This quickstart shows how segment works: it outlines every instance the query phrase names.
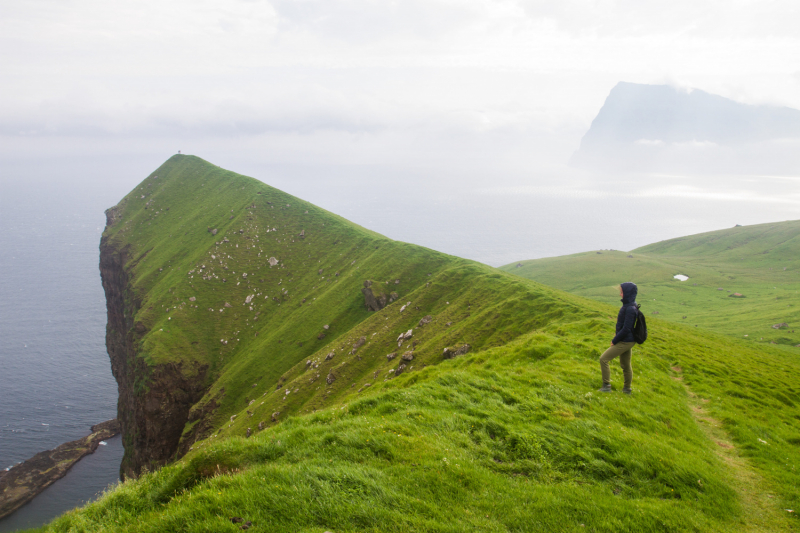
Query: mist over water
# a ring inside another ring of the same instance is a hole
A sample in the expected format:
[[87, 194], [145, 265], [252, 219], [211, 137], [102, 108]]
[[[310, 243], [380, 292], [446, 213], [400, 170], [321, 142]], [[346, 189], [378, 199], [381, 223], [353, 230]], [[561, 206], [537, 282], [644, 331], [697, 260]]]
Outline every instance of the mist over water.
[[[528, 174], [483, 168], [444, 170], [372, 165], [266, 165], [233, 156], [214, 158], [214, 153], [206, 158], [234, 171], [254, 177], [388, 237], [497, 266], [520, 260], [609, 248], [627, 250], [664, 239], [728, 227], [800, 218], [800, 177], [729, 175], [701, 176], [641, 174], [602, 175], [557, 165]], [[104, 213], [169, 156], [125, 159], [66, 160], [0, 168], [0, 311], [0, 467], [4, 468], [42, 451], [89, 434], [89, 426], [116, 416], [117, 389], [105, 348], [105, 302], [98, 269], [98, 247], [105, 220]], [[0, 523], [0, 531], [40, 524], [94, 497], [103, 488], [116, 481], [122, 453], [120, 438], [80, 462], [68, 475], [16, 514]]]
[[438, 173], [400, 176], [388, 169], [342, 168], [337, 171], [319, 169], [319, 176], [283, 176], [278, 169], [265, 169], [257, 174], [260, 179], [386, 236], [496, 266], [519, 260], [562, 255], [597, 249], [627, 250], [666, 239], [729, 227], [800, 218], [800, 177], [732, 175], [597, 174], [565, 167], [550, 170], [546, 175], [518, 176], [473, 176], [443, 177]]

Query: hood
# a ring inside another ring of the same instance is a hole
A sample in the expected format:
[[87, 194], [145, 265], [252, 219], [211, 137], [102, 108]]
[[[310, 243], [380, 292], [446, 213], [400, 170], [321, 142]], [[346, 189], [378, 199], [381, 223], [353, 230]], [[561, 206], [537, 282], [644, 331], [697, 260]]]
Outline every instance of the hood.
[[625, 304], [630, 304], [635, 302], [638, 291], [638, 287], [634, 283], [630, 282], [625, 282], [620, 285], [623, 294], [622, 303]]

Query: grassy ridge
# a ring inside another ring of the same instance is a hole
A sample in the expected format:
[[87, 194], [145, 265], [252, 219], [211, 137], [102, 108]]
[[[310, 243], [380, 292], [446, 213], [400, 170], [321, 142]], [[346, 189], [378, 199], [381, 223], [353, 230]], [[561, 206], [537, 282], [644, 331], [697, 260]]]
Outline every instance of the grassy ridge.
[[[446, 265], [458, 264], [464, 261], [416, 246], [394, 242], [251, 178], [228, 172], [192, 156], [176, 156], [167, 161], [114, 208], [120, 222], [106, 229], [105, 235], [117, 248], [128, 250], [134, 291], [142, 300], [136, 318], [148, 331], [141, 342], [139, 356], [152, 365], [177, 364], [187, 376], [206, 364], [213, 379], [207, 397], [196, 405], [199, 411], [210, 401], [218, 403], [212, 424], [204, 424], [207, 430], [238, 412], [256, 393], [274, 384], [285, 371], [336, 339], [369, 316], [360, 289], [366, 276], [362, 272], [393, 280], [392, 289], [401, 297]], [[251, 390], [254, 383], [261, 383], [257, 391]], [[278, 261], [273, 267], [268, 260], [273, 257]]]
[[[777, 343], [798, 354], [800, 341], [800, 307], [798, 303], [800, 278], [800, 220], [728, 229], [665, 241], [640, 248], [629, 253], [617, 251], [588, 252], [561, 257], [524, 261], [507, 265], [500, 269], [576, 294], [612, 304], [618, 301], [618, 292], [614, 287], [625, 280], [639, 283], [639, 300], [648, 315], [658, 314], [660, 318], [717, 331], [756, 343]], [[689, 281], [678, 281], [672, 277], [677, 274], [688, 275]], [[786, 323], [788, 327], [773, 330], [772, 325]], [[743, 298], [731, 297], [735, 293], [743, 294]]]
[[[479, 264], [381, 237], [260, 183], [187, 156], [171, 159], [118, 206], [119, 222], [106, 232], [132, 251], [131, 264], [143, 302], [138, 319], [149, 328], [139, 355], [155, 365], [164, 363], [207, 364], [213, 369], [208, 393], [196, 409], [218, 402], [209, 420], [186, 425], [187, 455], [169, 466], [120, 485], [100, 499], [53, 522], [47, 531], [235, 531], [231, 518], [238, 515], [263, 531], [790, 531], [797, 522], [782, 509], [797, 506], [800, 479], [794, 467], [800, 416], [795, 378], [799, 364], [778, 347], [758, 346], [655, 318], [649, 342], [635, 351], [635, 395], [600, 394], [597, 358], [613, 332], [616, 307], [574, 296]], [[737, 483], [739, 473], [722, 459], [691, 406], [701, 399], [709, 420], [720, 420], [759, 481], [747, 490], [767, 491], [775, 497], [757, 509]], [[367, 312], [361, 290], [366, 279], [400, 297], [380, 312]], [[444, 360], [443, 348], [470, 344], [469, 354]], [[410, 330], [412, 335], [398, 344], [398, 335]], [[194, 429], [207, 422], [208, 432]]]
[[[367, 395], [344, 398], [315, 414], [293, 417], [250, 438], [217, 436], [173, 465], [123, 485], [82, 510], [67, 515], [51, 526], [50, 531], [93, 530], [111, 526], [120, 531], [235, 531], [228, 519], [238, 515], [268, 531], [505, 531], [583, 531], [582, 524], [590, 531], [746, 531], [749, 517], [731, 486], [731, 475], [687, 408], [687, 393], [670, 368], [679, 362], [692, 389], [705, 400], [710, 412], [735, 430], [745, 452], [770, 481], [765, 486], [774, 496], [775, 515], [766, 531], [792, 531], [793, 519], [776, 511], [797, 501], [798, 476], [794, 468], [785, 468], [786, 457], [797, 458], [792, 438], [797, 434], [796, 411], [779, 407], [793, 392], [790, 376], [800, 368], [785, 366], [786, 374], [771, 377], [766, 390], [737, 395], [737, 383], [749, 378], [745, 369], [728, 369], [728, 360], [752, 357], [755, 350], [720, 337], [701, 336], [664, 322], [652, 342], [638, 350], [635, 361], [637, 396], [595, 394], [597, 346], [608, 338], [611, 320], [586, 319], [569, 322], [557, 321], [505, 345], [452, 360], [375, 385]], [[757, 364], [777, 364], [783, 353], [761, 352]], [[768, 392], [780, 389], [784, 399]]]
[[[702, 256], [750, 268], [775, 268], [776, 273], [779, 266], [796, 269], [800, 266], [800, 260], [796, 252], [800, 245], [800, 221], [786, 221], [748, 226], [742, 226], [663, 241], [638, 248], [635, 252], [648, 254], [692, 257]], [[776, 282], [785, 278], [775, 277]]]

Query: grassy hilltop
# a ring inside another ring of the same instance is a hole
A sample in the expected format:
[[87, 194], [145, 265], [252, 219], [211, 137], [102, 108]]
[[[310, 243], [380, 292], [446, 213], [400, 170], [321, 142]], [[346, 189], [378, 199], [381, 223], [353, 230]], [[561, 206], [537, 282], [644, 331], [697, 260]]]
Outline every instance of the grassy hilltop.
[[[185, 379], [202, 375], [204, 395], [190, 410], [172, 463], [115, 486], [98, 501], [64, 515], [42, 530], [161, 532], [239, 531], [245, 521], [254, 531], [331, 532], [354, 531], [792, 531], [798, 524], [793, 510], [800, 501], [800, 476], [796, 469], [800, 411], [798, 403], [800, 362], [778, 347], [751, 343], [653, 318], [651, 340], [636, 350], [634, 395], [600, 394], [597, 358], [613, 333], [616, 306], [576, 296], [470, 261], [388, 239], [255, 180], [231, 173], [192, 156], [174, 156], [112, 209], [103, 241], [126, 257], [126, 313], [131, 311], [131, 356], [137, 364], [136, 396], [151, 399], [159, 369], [177, 369]], [[379, 311], [367, 309], [365, 292], [386, 303]]]
[[[800, 220], [732, 228], [668, 240], [625, 252], [609, 250], [594, 251], [559, 257], [515, 262], [499, 269], [585, 297], [616, 305], [619, 299], [615, 286], [624, 281], [635, 281], [639, 286], [639, 300], [646, 315], [702, 328], [707, 328], [755, 343], [773, 343], [788, 348], [791, 353], [800, 354], [800, 274]], [[674, 278], [676, 273], [689, 277], [685, 282]], [[788, 325], [777, 329], [771, 327], [779, 324]]]

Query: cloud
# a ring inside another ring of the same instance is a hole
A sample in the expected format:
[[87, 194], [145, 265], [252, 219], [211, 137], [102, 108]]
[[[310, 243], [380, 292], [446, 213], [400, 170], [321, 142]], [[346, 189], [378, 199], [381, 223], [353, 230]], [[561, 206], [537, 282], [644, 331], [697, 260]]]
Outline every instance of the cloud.
[[0, 133], [8, 135], [37, 136], [54, 136], [157, 135], [188, 135], [192, 137], [223, 137], [257, 135], [270, 132], [307, 134], [315, 131], [330, 130], [354, 133], [374, 131], [388, 126], [389, 116], [363, 101], [360, 107], [354, 102], [343, 102], [301, 93], [294, 97], [278, 96], [261, 103], [242, 99], [213, 99], [197, 96], [182, 102], [170, 101], [131, 105], [116, 105], [112, 102], [99, 103], [86, 99], [65, 99], [44, 101], [26, 109], [6, 110], [5, 118], [0, 125]]
[[283, 29], [309, 32], [334, 39], [359, 43], [409, 37], [438, 40], [479, 17], [482, 2], [472, 1], [459, 2], [436, 0], [398, 0], [389, 2], [382, 0], [270, 0], [283, 25]]
[[639, 139], [634, 142], [634, 144], [638, 145], [647, 146], [664, 146], [664, 141], [656, 139], [655, 140], [647, 139]]
[[721, 146], [719, 144], [711, 141], [703, 141], [691, 140], [693, 141], [679, 142], [674, 142], [670, 145], [678, 149], [702, 150], [718, 148]]
[[677, 184], [646, 189], [627, 195], [634, 198], [681, 198], [699, 200], [722, 202], [762, 203], [773, 204], [800, 205], [800, 194], [793, 193], [780, 195], [765, 194], [752, 190], [731, 188], [721, 189], [715, 189]]
[[508, 196], [512, 197], [527, 196], [541, 198], [569, 198], [592, 199], [599, 199], [620, 196], [616, 192], [606, 191], [591, 188], [584, 185], [577, 186], [573, 185], [548, 186], [532, 185], [521, 185], [523, 186], [497, 187], [492, 187], [476, 189], [471, 193], [480, 196]]
[[739, 39], [768, 36], [773, 37], [794, 37], [800, 10], [797, 3], [790, 0], [780, 0], [767, 3], [756, 0], [747, 0], [733, 4], [724, 0], [675, 0], [668, 2], [653, 0], [563, 0], [556, 2], [545, 0], [519, 0], [519, 4], [531, 18], [550, 20], [559, 28], [570, 33], [620, 37], [670, 35], [702, 38], [711, 37], [731, 37]]
[[[677, 4], [607, 0], [551, 2], [532, 0], [273, 0], [215, 2], [211, 0], [144, 1], [124, 4], [95, 0], [0, 2], [0, 95], [0, 135], [31, 143], [38, 139], [118, 139], [120, 146], [133, 139], [203, 139], [207, 146], [236, 139], [281, 139], [281, 148], [293, 143], [308, 151], [329, 152], [328, 147], [315, 145], [336, 136], [357, 152], [369, 136], [387, 143], [379, 151], [393, 160], [419, 160], [449, 154], [472, 151], [483, 142], [481, 153], [499, 165], [512, 160], [521, 167], [560, 157], [566, 160], [614, 85], [622, 79], [641, 83], [669, 77], [718, 94], [773, 100], [800, 108], [796, 79], [785, 75], [798, 67], [787, 63], [800, 52], [798, 36], [781, 28], [796, 26], [795, 9], [788, 3], [695, 3], [679, 0]], [[730, 36], [746, 26], [743, 39]], [[399, 147], [392, 157], [390, 139]], [[765, 29], [769, 20], [777, 30]]]

